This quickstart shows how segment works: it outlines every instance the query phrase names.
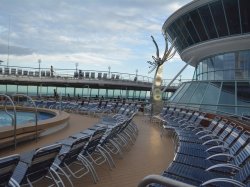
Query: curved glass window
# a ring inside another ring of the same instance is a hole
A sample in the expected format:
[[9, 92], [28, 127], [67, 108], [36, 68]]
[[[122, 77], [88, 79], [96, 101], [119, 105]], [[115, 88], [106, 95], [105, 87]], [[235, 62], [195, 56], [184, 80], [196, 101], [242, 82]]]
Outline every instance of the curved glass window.
[[235, 112], [235, 106], [234, 108], [235, 102], [235, 83], [233, 82], [224, 82], [222, 86], [222, 87], [218, 104], [223, 106], [218, 106], [217, 110], [220, 111], [226, 112], [232, 114], [236, 113]]
[[213, 113], [217, 113], [227, 115], [235, 115], [233, 114], [242, 115], [250, 115], [250, 81], [197, 81], [195, 82], [191, 82], [183, 83], [182, 87], [177, 90], [174, 95], [179, 96], [171, 100], [170, 98], [170, 103], [172, 102], [180, 106], [184, 106], [191, 109], [200, 110]]
[[227, 21], [229, 29], [230, 34], [240, 34], [241, 32], [239, 16], [239, 13], [238, 0], [223, 0], [224, 7], [227, 19]]
[[171, 39], [177, 38], [176, 47], [179, 53], [185, 49], [195, 44], [216, 38], [224, 37], [228, 37], [234, 35], [250, 33], [250, 0], [215, 0], [194, 9], [180, 16], [172, 23], [168, 27], [165, 32], [167, 32]]
[[248, 51], [240, 51], [222, 54], [217, 55], [209, 57], [203, 60], [199, 63], [198, 64], [196, 68], [196, 75], [197, 80], [248, 80], [250, 77], [250, 50], [246, 50]]
[[250, 5], [250, 1], [248, 0], [241, 0], [239, 1], [240, 5], [241, 21], [242, 28], [242, 32], [245, 33], [250, 32], [250, 13], [249, 9]]

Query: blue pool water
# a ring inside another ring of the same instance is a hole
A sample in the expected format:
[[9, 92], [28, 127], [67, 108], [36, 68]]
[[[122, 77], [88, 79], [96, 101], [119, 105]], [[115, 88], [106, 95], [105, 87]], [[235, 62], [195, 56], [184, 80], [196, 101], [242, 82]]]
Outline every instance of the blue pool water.
[[[17, 125], [22, 125], [31, 122], [35, 123], [35, 113], [33, 112], [27, 112], [17, 111]], [[5, 111], [0, 111], [0, 127], [6, 126], [10, 126], [12, 122], [12, 121], [9, 115], [6, 114]], [[38, 119], [39, 121], [48, 119], [53, 117], [56, 115], [52, 114], [43, 112], [39, 112], [38, 115]], [[9, 112], [12, 114], [13, 114], [13, 112]]]

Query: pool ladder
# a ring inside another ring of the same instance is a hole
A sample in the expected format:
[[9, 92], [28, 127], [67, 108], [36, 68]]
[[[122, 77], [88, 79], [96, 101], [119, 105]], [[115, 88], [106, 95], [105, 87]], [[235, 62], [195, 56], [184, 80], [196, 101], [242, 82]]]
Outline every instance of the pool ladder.
[[[16, 97], [24, 97], [31, 101], [31, 102], [35, 109], [35, 121], [36, 141], [38, 140], [38, 114], [37, 107], [35, 103], [31, 97], [24, 94], [13, 94], [11, 99], [11, 97], [5, 94], [0, 94], [0, 97], [4, 97], [5, 99], [4, 107], [6, 114], [10, 116], [12, 121], [12, 125], [14, 128], [14, 149], [16, 149], [17, 140], [16, 139], [16, 134], [17, 126], [16, 121], [17, 123], [16, 116], [16, 107], [14, 103], [12, 98]], [[10, 114], [8, 111], [7, 106], [7, 102], [8, 100], [13, 107], [13, 114]]]

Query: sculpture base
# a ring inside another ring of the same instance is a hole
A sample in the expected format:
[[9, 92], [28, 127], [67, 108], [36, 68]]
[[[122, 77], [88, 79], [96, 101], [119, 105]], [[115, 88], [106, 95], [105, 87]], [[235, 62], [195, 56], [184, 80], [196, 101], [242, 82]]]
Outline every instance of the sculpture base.
[[154, 101], [153, 99], [152, 104], [152, 109], [151, 113], [152, 117], [154, 115], [160, 114], [162, 110], [163, 106], [163, 101], [162, 100], [158, 101]]

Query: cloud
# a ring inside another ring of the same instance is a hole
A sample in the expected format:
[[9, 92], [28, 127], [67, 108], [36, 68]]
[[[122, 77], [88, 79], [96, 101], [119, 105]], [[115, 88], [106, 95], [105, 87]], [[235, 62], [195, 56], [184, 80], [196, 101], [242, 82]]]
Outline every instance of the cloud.
[[[18, 0], [1, 0], [0, 31], [0, 54], [6, 55], [8, 46], [5, 45], [8, 43], [9, 22], [10, 24], [10, 53], [15, 62], [23, 62], [26, 60], [34, 61], [34, 53], [45, 61], [59, 65], [63, 61], [70, 60], [77, 61], [84, 64], [96, 64], [99, 68], [108, 64], [116, 65], [121, 68], [130, 62], [138, 62], [138, 66], [143, 66], [145, 62], [156, 51], [149, 36], [153, 34], [159, 43], [165, 43], [161, 33], [161, 28], [167, 17], [177, 9], [191, 0], [179, 0], [175, 1], [165, 0], [128, 0], [124, 1], [110, 0], [97, 0], [93, 1], [81, 0], [39, 0], [35, 1], [25, 0], [20, 1]], [[71, 59], [64, 57], [69, 55]]]

